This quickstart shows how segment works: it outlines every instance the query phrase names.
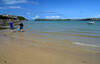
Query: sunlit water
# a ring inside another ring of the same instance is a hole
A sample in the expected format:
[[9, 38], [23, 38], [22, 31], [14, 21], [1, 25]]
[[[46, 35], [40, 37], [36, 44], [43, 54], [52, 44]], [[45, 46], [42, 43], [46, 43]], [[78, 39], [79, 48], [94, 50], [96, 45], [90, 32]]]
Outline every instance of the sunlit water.
[[100, 47], [100, 21], [95, 21], [95, 24], [88, 24], [89, 21], [25, 21], [24, 23], [25, 27], [24, 25], [24, 30], [27, 32], [31, 32], [35, 34], [36, 33], [40, 33], [38, 34], [44, 35], [48, 37], [59, 39], [72, 41], [74, 43], [77, 45], [86, 46], [96, 47]]

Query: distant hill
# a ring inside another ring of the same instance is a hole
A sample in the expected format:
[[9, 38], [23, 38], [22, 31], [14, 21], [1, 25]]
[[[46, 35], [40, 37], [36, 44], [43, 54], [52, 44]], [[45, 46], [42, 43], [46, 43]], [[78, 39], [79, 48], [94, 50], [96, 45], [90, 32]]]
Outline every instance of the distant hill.
[[100, 18], [92, 18], [80, 19], [41, 19], [37, 18], [39, 19], [35, 19], [35, 21], [100, 21]]

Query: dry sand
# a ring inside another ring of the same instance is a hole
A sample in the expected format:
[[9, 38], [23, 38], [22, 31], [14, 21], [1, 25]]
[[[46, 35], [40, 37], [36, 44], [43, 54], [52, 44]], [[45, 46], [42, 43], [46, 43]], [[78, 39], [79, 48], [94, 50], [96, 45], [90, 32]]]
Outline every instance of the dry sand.
[[[6, 33], [10, 31], [7, 30], [4, 30], [0, 31], [0, 64], [100, 64], [100, 53], [92, 52], [87, 51], [76, 48], [72, 48], [68, 47], [64, 48], [60, 48], [63, 46], [59, 44], [58, 46], [56, 42], [56, 45], [54, 42], [54, 44], [52, 43], [45, 46], [42, 45], [47, 44], [45, 43], [41, 44], [41, 43], [33, 39], [34, 40], [28, 40], [24, 38], [16, 38], [15, 34], [10, 32], [10, 34], [8, 34]], [[24, 34], [20, 33], [19, 34], [17, 37], [20, 37]], [[11, 36], [12, 35], [14, 36]]]

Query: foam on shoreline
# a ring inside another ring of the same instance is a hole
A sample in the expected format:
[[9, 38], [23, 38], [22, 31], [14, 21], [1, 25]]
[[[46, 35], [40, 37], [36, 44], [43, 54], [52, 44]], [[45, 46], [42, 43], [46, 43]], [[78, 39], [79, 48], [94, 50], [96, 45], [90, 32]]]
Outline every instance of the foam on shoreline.
[[73, 42], [77, 45], [85, 46], [94, 47], [100, 47], [99, 45], [88, 44], [77, 42]]

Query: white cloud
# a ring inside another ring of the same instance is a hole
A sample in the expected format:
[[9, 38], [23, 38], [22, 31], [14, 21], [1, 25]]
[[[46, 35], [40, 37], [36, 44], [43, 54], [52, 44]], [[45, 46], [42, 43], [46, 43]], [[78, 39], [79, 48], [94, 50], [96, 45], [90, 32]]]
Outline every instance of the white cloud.
[[0, 9], [25, 9], [19, 6], [8, 6], [6, 7], [0, 7]]
[[0, 0], [0, 3], [5, 4], [13, 4], [26, 3], [30, 3], [35, 4], [39, 4], [39, 2], [32, 1], [28, 0]]
[[100, 17], [100, 15], [96, 15], [95, 17]]
[[29, 15], [32, 13], [28, 12], [25, 14]]
[[17, 6], [10, 6], [7, 8], [13, 8], [11, 9], [15, 8], [20, 9], [23, 7]]
[[44, 18], [51, 19], [59, 19], [61, 17], [59, 16], [47, 16]]
[[56, 18], [60, 18], [60, 16], [55, 16]]
[[2, 3], [7, 4], [13, 4], [22, 3], [26, 3], [28, 1], [26, 0], [1, 0]]
[[33, 17], [33, 19], [36, 19], [41, 17], [37, 15], [38, 16]]

